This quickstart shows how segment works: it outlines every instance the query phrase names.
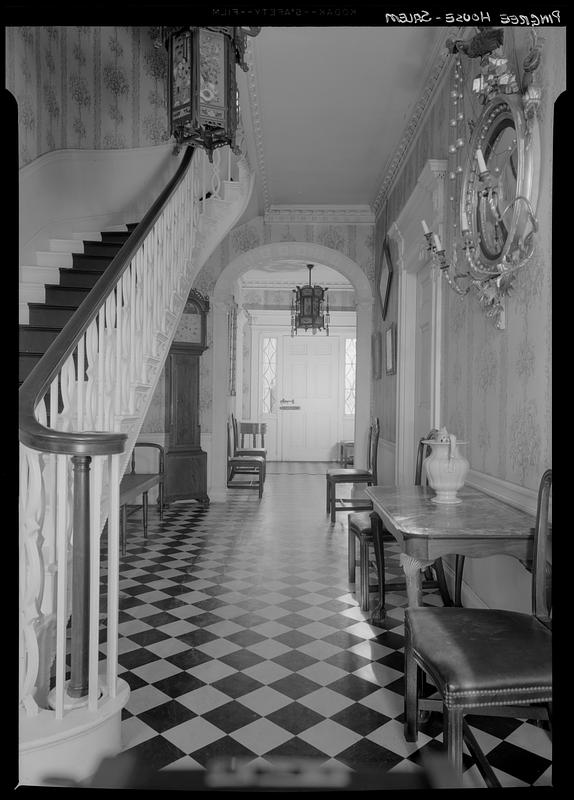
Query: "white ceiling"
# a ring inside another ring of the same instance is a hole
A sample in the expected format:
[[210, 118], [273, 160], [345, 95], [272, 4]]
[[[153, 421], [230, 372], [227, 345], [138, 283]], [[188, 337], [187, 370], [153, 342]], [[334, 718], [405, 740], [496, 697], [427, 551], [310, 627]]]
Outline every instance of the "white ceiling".
[[[372, 206], [444, 40], [444, 27], [264, 27], [257, 37], [249, 39], [250, 73], [240, 83], [244, 123], [256, 172], [255, 213], [261, 215], [274, 206], [316, 205], [321, 206]], [[266, 279], [307, 281], [305, 267], [298, 276], [293, 275], [294, 264], [273, 264], [266, 271]], [[313, 273], [313, 282], [330, 281], [317, 268]], [[245, 281], [260, 280], [262, 275], [244, 275]], [[335, 273], [339, 284], [345, 280]]]
[[372, 204], [390, 161], [400, 141], [414, 107], [421, 94], [440, 45], [443, 28], [437, 27], [263, 27], [259, 35], [251, 40], [258, 120], [254, 123], [261, 137], [261, 147], [270, 204], [298, 204], [341, 205]]

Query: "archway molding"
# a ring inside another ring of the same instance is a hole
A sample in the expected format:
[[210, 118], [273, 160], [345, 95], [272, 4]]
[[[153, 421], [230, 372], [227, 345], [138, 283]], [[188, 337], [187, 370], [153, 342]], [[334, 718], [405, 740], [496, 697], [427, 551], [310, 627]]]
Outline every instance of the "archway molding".
[[224, 501], [226, 497], [226, 460], [227, 456], [226, 423], [230, 411], [227, 380], [229, 359], [228, 330], [228, 311], [234, 299], [237, 280], [247, 271], [287, 261], [319, 264], [331, 268], [346, 277], [354, 288], [357, 326], [355, 428], [355, 461], [358, 466], [366, 466], [368, 429], [370, 420], [371, 345], [373, 294], [370, 282], [361, 268], [356, 262], [338, 251], [320, 244], [301, 242], [280, 242], [262, 245], [239, 255], [228, 264], [216, 280], [213, 296], [212, 416], [209, 477], [209, 493], [212, 501]]

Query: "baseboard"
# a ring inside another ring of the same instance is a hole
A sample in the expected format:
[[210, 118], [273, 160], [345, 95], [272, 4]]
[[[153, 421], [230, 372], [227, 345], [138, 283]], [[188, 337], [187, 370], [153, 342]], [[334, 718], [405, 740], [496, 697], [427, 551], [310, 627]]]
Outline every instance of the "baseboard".
[[535, 516], [537, 503], [537, 490], [532, 490], [473, 469], [471, 469], [468, 474], [465, 483], [469, 486], [479, 489], [487, 494]]

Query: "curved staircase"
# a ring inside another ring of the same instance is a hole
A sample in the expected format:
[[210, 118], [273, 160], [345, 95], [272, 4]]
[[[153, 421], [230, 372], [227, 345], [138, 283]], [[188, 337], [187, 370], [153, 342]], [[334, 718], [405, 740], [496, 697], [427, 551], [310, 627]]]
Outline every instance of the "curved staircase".
[[[21, 267], [20, 342], [20, 783], [34, 786], [50, 775], [82, 781], [91, 775], [103, 757], [119, 751], [121, 711], [129, 696], [129, 686], [117, 676], [119, 576], [119, 483], [142, 425], [194, 279], [209, 256], [243, 214], [253, 189], [254, 176], [244, 155], [237, 160], [216, 150], [211, 164], [202, 150], [184, 155], [178, 171], [138, 225], [50, 241], [50, 251], [37, 254], [37, 267]], [[100, 574], [101, 534], [107, 530], [107, 565], [105, 577]], [[99, 651], [100, 636], [105, 635], [105, 659]], [[101, 630], [101, 611], [105, 613], [105, 632]]]

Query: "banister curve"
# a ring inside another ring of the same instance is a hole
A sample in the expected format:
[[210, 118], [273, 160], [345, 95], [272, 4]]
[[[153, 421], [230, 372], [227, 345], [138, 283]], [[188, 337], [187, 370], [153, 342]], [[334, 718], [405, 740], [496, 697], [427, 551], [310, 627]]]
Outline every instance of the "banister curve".
[[35, 405], [44, 396], [50, 385], [90, 324], [94, 320], [109, 292], [110, 287], [118, 282], [168, 201], [183, 179], [191, 162], [194, 148], [187, 147], [177, 171], [124, 244], [113, 258], [82, 304], [66, 324], [24, 381], [19, 391], [19, 437], [21, 442], [32, 449], [50, 453], [77, 455], [103, 455], [123, 453], [127, 437], [125, 433], [105, 431], [73, 432], [54, 430], [42, 425], [34, 416]]

